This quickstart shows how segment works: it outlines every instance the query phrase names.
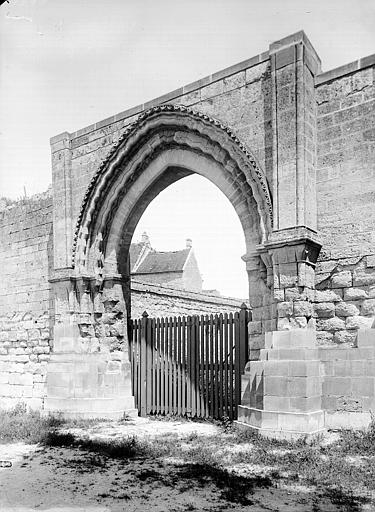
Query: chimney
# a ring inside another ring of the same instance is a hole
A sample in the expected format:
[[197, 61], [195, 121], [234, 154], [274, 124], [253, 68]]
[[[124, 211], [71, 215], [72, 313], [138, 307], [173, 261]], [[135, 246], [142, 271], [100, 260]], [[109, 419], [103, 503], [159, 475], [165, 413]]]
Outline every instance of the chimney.
[[187, 249], [192, 248], [192, 240], [189, 238], [187, 238], [186, 241], [186, 247]]

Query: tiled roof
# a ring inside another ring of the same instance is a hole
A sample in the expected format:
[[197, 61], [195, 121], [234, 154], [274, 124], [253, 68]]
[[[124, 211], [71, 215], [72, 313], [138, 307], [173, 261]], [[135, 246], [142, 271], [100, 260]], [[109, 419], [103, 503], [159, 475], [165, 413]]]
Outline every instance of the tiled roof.
[[129, 250], [130, 266], [131, 271], [133, 271], [133, 269], [138, 260], [144, 246], [144, 244], [142, 243], [132, 243], [130, 246]]
[[170, 252], [150, 252], [140, 264], [135, 273], [138, 274], [161, 273], [166, 272], [180, 272], [182, 271], [190, 251], [190, 248], [178, 251]]

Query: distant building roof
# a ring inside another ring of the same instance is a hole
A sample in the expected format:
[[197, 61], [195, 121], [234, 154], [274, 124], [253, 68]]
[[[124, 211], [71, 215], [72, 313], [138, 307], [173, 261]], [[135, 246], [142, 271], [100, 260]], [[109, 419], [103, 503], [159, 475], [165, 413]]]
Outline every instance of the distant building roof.
[[[138, 274], [160, 273], [171, 272], [182, 272], [191, 249], [189, 248], [183, 250], [171, 252], [149, 252], [147, 255], [136, 269], [134, 273]], [[133, 244], [137, 246], [142, 244]]]
[[144, 247], [144, 243], [133, 243], [130, 245], [129, 252], [130, 264], [131, 272], [138, 261], [138, 260]]

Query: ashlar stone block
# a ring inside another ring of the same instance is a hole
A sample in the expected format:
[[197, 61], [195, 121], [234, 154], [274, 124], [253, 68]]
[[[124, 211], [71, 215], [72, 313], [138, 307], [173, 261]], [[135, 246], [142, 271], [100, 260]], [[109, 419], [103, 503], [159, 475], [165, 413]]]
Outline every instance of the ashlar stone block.
[[313, 312], [313, 307], [311, 303], [307, 301], [297, 301], [293, 303], [293, 312], [296, 317], [303, 316], [312, 316]]
[[353, 284], [355, 287], [362, 286], [366, 286], [370, 285], [375, 284], [375, 270], [371, 269], [372, 270], [354, 272], [353, 279]]
[[368, 294], [367, 293], [364, 289], [360, 288], [348, 288], [344, 290], [344, 300], [347, 301], [355, 301], [363, 299], [368, 298]]
[[322, 319], [318, 319], [317, 322], [316, 327], [317, 325], [317, 330], [335, 331], [344, 330], [345, 328], [345, 321], [337, 317], [332, 317], [334, 318]]
[[346, 317], [346, 329], [364, 329], [371, 328], [373, 322], [373, 318], [371, 317], [357, 316]]
[[359, 308], [356, 304], [352, 303], [344, 302], [340, 302], [342, 303], [336, 303], [336, 305], [335, 312], [337, 316], [345, 317], [359, 315]]
[[352, 273], [349, 271], [343, 271], [337, 273], [332, 276], [331, 281], [332, 288], [348, 288], [348, 287], [352, 286]]
[[289, 301], [287, 302], [279, 302], [277, 305], [277, 313], [280, 318], [282, 318], [290, 316], [293, 314], [293, 302]]

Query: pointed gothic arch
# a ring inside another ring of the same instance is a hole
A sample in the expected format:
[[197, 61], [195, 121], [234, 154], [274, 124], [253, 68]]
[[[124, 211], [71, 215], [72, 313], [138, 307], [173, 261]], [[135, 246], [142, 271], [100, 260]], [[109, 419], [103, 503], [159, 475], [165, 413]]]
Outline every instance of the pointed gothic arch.
[[183, 106], [165, 105], [153, 108], [140, 116], [136, 122], [130, 125], [92, 179], [82, 203], [76, 227], [72, 252], [72, 262], [78, 274], [82, 273], [102, 279], [106, 276], [125, 273], [124, 263], [134, 230], [143, 212], [155, 196], [172, 183], [192, 173], [197, 173], [207, 178], [221, 190], [231, 203], [237, 213], [244, 231], [247, 252], [254, 250], [255, 245], [265, 242], [272, 228], [273, 217], [271, 196], [266, 178], [252, 154], [230, 129], [217, 120]]

